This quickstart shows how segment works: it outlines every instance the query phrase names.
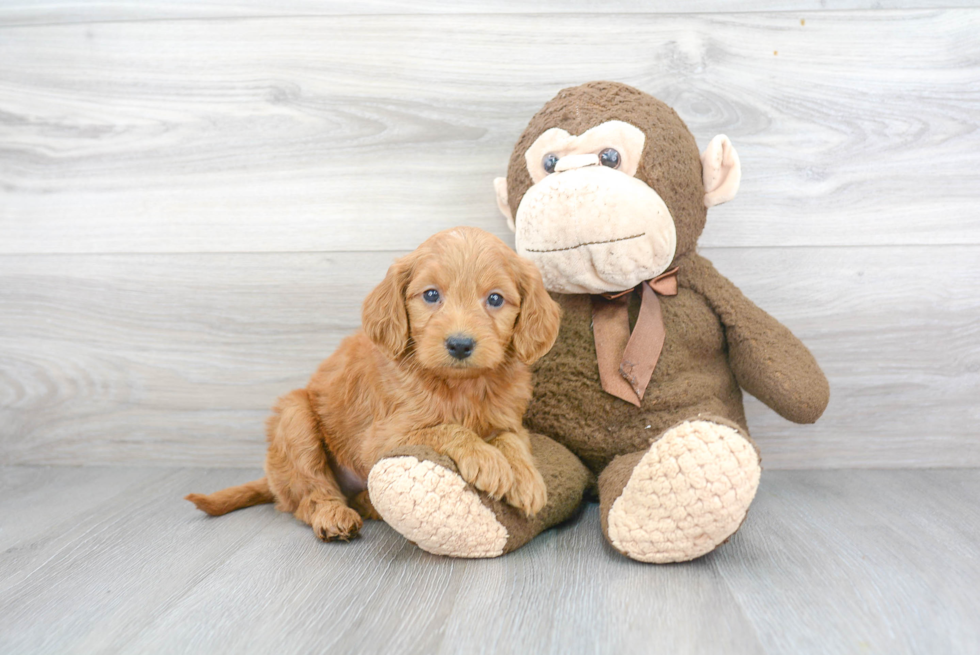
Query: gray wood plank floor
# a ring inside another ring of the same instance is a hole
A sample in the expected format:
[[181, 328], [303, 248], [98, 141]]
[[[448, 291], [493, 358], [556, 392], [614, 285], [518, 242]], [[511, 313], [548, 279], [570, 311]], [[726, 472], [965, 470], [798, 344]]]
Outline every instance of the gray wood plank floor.
[[265, 505], [217, 519], [207, 518], [180, 499], [189, 490], [208, 491], [257, 476], [257, 470], [0, 467], [0, 653], [350, 653], [602, 653], [977, 653], [980, 646], [980, 470], [767, 471], [755, 505], [743, 529], [721, 550], [690, 564], [652, 567], [628, 561], [607, 548], [599, 533], [596, 506], [589, 506], [578, 518], [501, 560], [463, 561], [423, 554], [382, 523], [368, 523], [360, 540], [350, 544], [321, 544], [305, 526]]

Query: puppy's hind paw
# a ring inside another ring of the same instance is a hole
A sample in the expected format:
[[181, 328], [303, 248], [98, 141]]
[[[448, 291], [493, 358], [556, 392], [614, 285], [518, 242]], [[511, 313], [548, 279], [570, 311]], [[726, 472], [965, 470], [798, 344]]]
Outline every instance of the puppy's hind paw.
[[343, 541], [348, 541], [356, 537], [363, 524], [362, 518], [357, 511], [339, 503], [323, 504], [317, 508], [316, 512], [312, 518], [311, 525], [318, 538], [326, 542], [338, 540]]
[[372, 504], [368, 491], [364, 490], [359, 493], [350, 500], [349, 504], [351, 508], [358, 512], [361, 517], [366, 520], [383, 520]]

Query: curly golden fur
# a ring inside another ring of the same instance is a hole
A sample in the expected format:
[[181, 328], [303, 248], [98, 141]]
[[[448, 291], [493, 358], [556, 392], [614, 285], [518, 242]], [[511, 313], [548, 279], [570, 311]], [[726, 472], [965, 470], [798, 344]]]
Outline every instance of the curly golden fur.
[[322, 363], [305, 389], [295, 390], [280, 398], [267, 424], [268, 451], [263, 479], [207, 495], [192, 494], [186, 497], [211, 516], [275, 500], [277, 507], [311, 526], [322, 540], [349, 539], [356, 535], [364, 518], [377, 518], [364, 489], [369, 470], [386, 452], [403, 445], [427, 445], [455, 460], [462, 478], [494, 497], [503, 499], [532, 517], [546, 505], [546, 486], [534, 462], [522, 419], [532, 392], [530, 365], [550, 350], [558, 334], [560, 310], [547, 293], [535, 265], [519, 257], [499, 239], [477, 228], [457, 228], [436, 234], [410, 254], [397, 260], [363, 303], [362, 330], [344, 340], [335, 353]]

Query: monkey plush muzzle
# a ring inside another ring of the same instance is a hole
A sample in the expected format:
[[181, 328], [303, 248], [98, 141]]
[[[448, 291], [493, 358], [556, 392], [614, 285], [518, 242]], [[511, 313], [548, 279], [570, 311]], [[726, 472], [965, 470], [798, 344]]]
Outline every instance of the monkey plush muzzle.
[[673, 219], [663, 200], [650, 186], [635, 178], [604, 166], [588, 165], [550, 174], [532, 186], [524, 196], [517, 211], [515, 240], [518, 253], [532, 260], [538, 267], [549, 290], [561, 293], [599, 293], [620, 291], [631, 288], [664, 272], [675, 256], [676, 233]]

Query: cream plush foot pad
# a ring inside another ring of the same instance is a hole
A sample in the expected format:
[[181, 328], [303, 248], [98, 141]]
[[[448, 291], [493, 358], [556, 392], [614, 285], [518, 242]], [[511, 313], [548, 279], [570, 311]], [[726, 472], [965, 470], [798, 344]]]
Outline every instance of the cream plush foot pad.
[[430, 461], [408, 456], [384, 458], [372, 468], [368, 480], [369, 494], [372, 504], [385, 521], [401, 534], [424, 550], [434, 554], [465, 558], [485, 558], [501, 556], [509, 535], [504, 527], [458, 474]]
[[739, 528], [756, 493], [761, 473], [758, 456], [752, 445], [733, 428], [708, 421], [688, 421], [670, 430], [654, 443], [634, 469], [622, 493], [613, 503], [608, 516], [608, 535], [613, 546], [628, 556], [639, 561], [660, 563], [688, 561], [712, 551]]

